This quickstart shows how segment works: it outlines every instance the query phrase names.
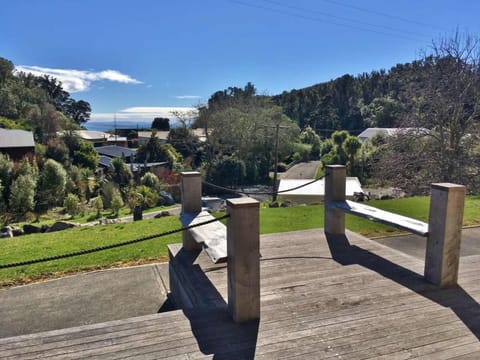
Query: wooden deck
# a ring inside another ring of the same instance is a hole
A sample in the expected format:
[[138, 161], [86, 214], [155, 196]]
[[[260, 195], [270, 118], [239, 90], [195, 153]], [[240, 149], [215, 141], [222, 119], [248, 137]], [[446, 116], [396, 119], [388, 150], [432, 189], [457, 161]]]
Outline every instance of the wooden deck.
[[210, 299], [193, 308], [93, 325], [10, 338], [0, 339], [0, 359], [10, 358], [19, 359], [43, 358], [54, 359], [78, 358], [203, 359], [284, 359], [288, 358], [309, 359], [331, 358], [354, 359], [404, 359], [417, 358], [440, 359], [480, 359], [480, 255], [461, 258], [459, 286], [447, 289], [438, 289], [423, 280], [423, 262], [349, 232], [346, 237], [326, 239], [322, 230], [313, 230], [265, 236], [261, 237], [261, 321], [240, 326], [232, 322], [226, 313], [226, 264], [213, 265], [202, 252], [192, 267], [196, 281], [209, 288], [207, 292]]

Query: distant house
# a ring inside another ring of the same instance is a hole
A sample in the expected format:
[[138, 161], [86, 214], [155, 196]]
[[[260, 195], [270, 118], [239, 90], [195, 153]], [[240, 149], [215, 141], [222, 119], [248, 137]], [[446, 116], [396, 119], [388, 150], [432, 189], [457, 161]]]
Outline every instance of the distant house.
[[74, 130], [73, 133], [78, 136], [82, 139], [89, 142], [93, 144], [94, 147], [98, 147], [103, 146], [110, 145], [127, 146], [128, 142], [126, 137], [122, 137], [99, 131], [87, 130]]
[[32, 131], [19, 130], [15, 129], [0, 129], [0, 152], [9, 155], [12, 160], [16, 161], [20, 160], [25, 156], [29, 157], [33, 157], [35, 153], [35, 145]]
[[125, 147], [114, 145], [108, 145], [106, 146], [96, 147], [95, 149], [100, 156], [105, 156], [111, 158], [120, 158], [124, 159], [126, 163], [134, 162], [134, 158], [136, 154], [136, 150]]
[[425, 128], [368, 128], [361, 132], [358, 136], [359, 141], [363, 143], [364, 142], [378, 134], [382, 134], [386, 136], [391, 136], [403, 133], [405, 134], [409, 133], [416, 134], [427, 135], [429, 132], [429, 130]]
[[[139, 131], [138, 134], [138, 144], [139, 146], [144, 144], [148, 142], [152, 135], [152, 131]], [[159, 139], [161, 144], [163, 144], [167, 143], [168, 135], [169, 135], [169, 131], [156, 131], [155, 137]]]
[[[325, 189], [325, 183], [323, 178], [313, 183], [313, 179], [281, 179], [278, 187], [279, 195], [285, 201], [289, 201], [295, 204], [310, 204], [321, 203], [324, 201]], [[346, 195], [347, 199], [354, 199], [354, 192], [363, 192], [360, 182], [357, 177], [347, 177], [346, 182]], [[308, 183], [312, 184], [306, 185]]]
[[113, 145], [107, 145], [109, 146], [96, 147], [95, 149], [99, 154], [99, 166], [105, 169], [109, 168], [111, 163], [114, 158], [123, 158], [134, 174], [138, 172], [142, 174], [148, 171], [155, 173], [158, 177], [162, 177], [170, 170], [168, 162], [151, 162], [139, 163], [135, 162], [136, 150], [124, 147]]

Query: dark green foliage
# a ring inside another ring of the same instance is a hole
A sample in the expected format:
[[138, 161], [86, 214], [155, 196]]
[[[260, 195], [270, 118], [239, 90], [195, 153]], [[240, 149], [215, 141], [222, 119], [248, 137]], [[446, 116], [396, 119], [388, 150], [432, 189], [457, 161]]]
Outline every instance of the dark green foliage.
[[167, 118], [157, 117], [153, 120], [151, 127], [153, 129], [155, 129], [161, 131], [169, 131], [170, 129], [170, 125], [169, 121], [171, 121]]
[[49, 207], [61, 204], [63, 204], [67, 175], [61, 164], [52, 159], [48, 159], [41, 170], [39, 175], [38, 190], [37, 194], [38, 198], [38, 203], [45, 204]]
[[114, 158], [111, 162], [110, 167], [108, 170], [108, 175], [111, 180], [117, 184], [120, 189], [120, 191], [124, 192], [126, 188], [130, 186], [133, 180], [133, 175], [128, 165], [124, 161], [123, 159], [119, 158]]
[[241, 160], [236, 159], [232, 157], [224, 157], [217, 162], [214, 168], [210, 173], [209, 181], [222, 186], [235, 186], [243, 184], [246, 176], [246, 170], [245, 163]]
[[200, 146], [200, 142], [198, 138], [192, 134], [191, 130], [187, 128], [183, 127], [178, 127], [170, 130], [167, 141], [185, 158], [196, 155], [199, 150]]
[[89, 120], [91, 108], [88, 102], [81, 100], [77, 101], [71, 98], [69, 93], [64, 90], [60, 81], [50, 76], [36, 76], [24, 73], [14, 73], [14, 65], [8, 60], [0, 57], [0, 116], [17, 121], [23, 127], [32, 129], [35, 133], [37, 141], [45, 142], [55, 135], [56, 131], [78, 126]]

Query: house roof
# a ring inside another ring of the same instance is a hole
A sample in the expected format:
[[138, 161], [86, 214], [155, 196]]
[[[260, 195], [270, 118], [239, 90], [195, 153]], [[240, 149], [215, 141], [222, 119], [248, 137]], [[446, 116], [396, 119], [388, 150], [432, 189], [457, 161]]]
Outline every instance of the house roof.
[[[168, 138], [169, 132], [170, 131], [157, 131], [155, 136], [161, 140], [165, 140]], [[138, 138], [150, 138], [152, 134], [152, 131], [139, 131], [138, 134]]]
[[[307, 195], [316, 196], [324, 196], [325, 192], [325, 185], [324, 178], [323, 178], [313, 183], [314, 179], [281, 179], [279, 184], [278, 191], [281, 192], [281, 195], [296, 195], [303, 196]], [[355, 192], [363, 192], [360, 182], [357, 177], [346, 177], [346, 196], [353, 196]], [[302, 187], [299, 187], [308, 183], [312, 183]], [[295, 189], [290, 191], [289, 189]]]
[[427, 135], [429, 132], [429, 130], [425, 128], [415, 128], [368, 128], [358, 135], [358, 138], [362, 141], [369, 139], [379, 133], [383, 133], [385, 135], [390, 136], [398, 134], [406, 134], [410, 133], [418, 135]]
[[99, 160], [99, 165], [106, 167], [109, 167], [113, 159], [110, 157], [104, 155], [100, 155]]
[[104, 133], [106, 132], [87, 130], [75, 130], [74, 133], [84, 140], [93, 141], [102, 141], [106, 139], [109, 135], [110, 134]]
[[136, 151], [132, 149], [115, 145], [110, 145], [106, 146], [96, 147], [95, 150], [101, 155], [105, 155], [109, 157], [117, 157], [115, 158], [129, 157], [136, 154]]
[[399, 129], [395, 128], [367, 128], [357, 136], [359, 137], [357, 138], [366, 140], [371, 138], [377, 134], [380, 133], [387, 135], [393, 135]]
[[20, 130], [16, 129], [0, 129], [0, 148], [10, 148], [31, 147], [35, 147], [33, 135], [31, 131]]

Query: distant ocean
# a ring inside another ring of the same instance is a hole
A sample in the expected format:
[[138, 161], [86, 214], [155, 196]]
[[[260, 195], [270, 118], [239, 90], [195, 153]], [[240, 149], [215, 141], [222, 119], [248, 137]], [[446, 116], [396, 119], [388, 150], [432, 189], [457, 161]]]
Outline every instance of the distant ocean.
[[[117, 119], [116, 126], [117, 129], [151, 129], [152, 120], [137, 120], [139, 121], [124, 120], [118, 121]], [[92, 120], [94, 121], [88, 121], [85, 125], [87, 130], [107, 132], [105, 131], [113, 131], [115, 127], [114, 121], [102, 121]]]

